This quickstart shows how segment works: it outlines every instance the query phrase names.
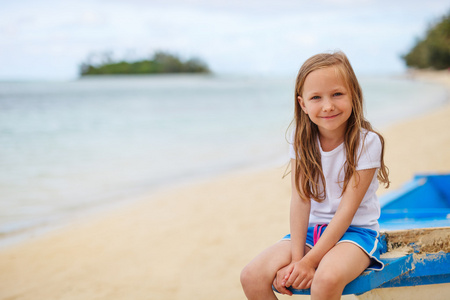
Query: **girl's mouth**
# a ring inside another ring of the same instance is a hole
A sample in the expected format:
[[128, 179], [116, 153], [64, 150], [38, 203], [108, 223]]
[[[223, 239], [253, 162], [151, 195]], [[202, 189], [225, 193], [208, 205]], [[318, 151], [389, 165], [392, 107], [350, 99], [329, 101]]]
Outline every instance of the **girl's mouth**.
[[339, 115], [341, 115], [339, 113], [334, 115], [328, 116], [322, 116], [321, 118], [328, 120], [332, 119], [338, 116]]

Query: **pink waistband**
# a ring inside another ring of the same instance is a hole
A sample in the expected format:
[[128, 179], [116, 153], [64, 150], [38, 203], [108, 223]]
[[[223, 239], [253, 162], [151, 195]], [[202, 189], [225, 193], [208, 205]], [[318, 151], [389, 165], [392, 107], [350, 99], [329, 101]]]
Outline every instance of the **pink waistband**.
[[315, 224], [313, 236], [313, 241], [314, 245], [316, 244], [319, 239], [321, 235], [323, 230], [324, 230], [327, 225], [328, 224], [323, 224], [321, 225], [317, 224], [316, 226]]

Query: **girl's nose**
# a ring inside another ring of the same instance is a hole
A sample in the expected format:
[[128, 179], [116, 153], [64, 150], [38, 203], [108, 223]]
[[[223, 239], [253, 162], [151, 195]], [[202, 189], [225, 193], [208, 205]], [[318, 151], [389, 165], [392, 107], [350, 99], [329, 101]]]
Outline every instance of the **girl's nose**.
[[325, 101], [323, 103], [323, 111], [333, 111], [334, 109], [334, 104], [329, 99], [325, 99]]

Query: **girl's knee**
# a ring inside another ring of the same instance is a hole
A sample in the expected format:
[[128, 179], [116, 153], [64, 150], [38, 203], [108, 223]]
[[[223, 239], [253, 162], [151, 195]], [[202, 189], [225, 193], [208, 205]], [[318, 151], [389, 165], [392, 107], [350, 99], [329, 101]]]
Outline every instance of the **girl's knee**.
[[278, 270], [287, 265], [290, 261], [290, 243], [285, 241], [276, 244], [264, 251], [253, 260], [241, 271], [240, 278], [241, 284], [248, 299], [269, 299], [275, 297], [272, 288], [272, 284]]
[[271, 283], [257, 267], [249, 263], [241, 272], [240, 277], [241, 284], [244, 292], [248, 299], [258, 299], [262, 298], [262, 295], [268, 295], [271, 293], [273, 294], [271, 287]]
[[311, 294], [316, 295], [320, 294], [323, 295], [333, 295], [339, 293], [341, 293], [345, 286], [345, 280], [335, 272], [328, 270], [328, 272], [316, 272], [313, 279], [311, 287]]
[[241, 271], [240, 278], [241, 283], [245, 290], [246, 287], [253, 286], [258, 283], [258, 275], [258, 271], [253, 265], [249, 264], [250, 265], [245, 266], [243, 270]]
[[244, 268], [241, 272], [240, 277], [240, 281], [243, 287], [246, 288], [244, 287], [250, 283], [253, 279], [253, 275], [251, 270], [248, 265], [244, 267]]
[[280, 242], [270, 247], [265, 250], [247, 265], [245, 266], [240, 275], [240, 279], [243, 286], [248, 285], [257, 285], [255, 286], [268, 285], [271, 289], [271, 284], [274, 279], [276, 274], [279, 269], [287, 265], [291, 261], [290, 255], [291, 247], [289, 242], [285, 241], [284, 242]]

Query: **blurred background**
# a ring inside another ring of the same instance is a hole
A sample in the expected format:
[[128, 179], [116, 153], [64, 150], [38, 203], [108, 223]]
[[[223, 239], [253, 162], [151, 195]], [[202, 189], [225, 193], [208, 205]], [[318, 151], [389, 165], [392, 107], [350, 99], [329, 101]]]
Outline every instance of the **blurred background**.
[[77, 215], [127, 201], [140, 194], [173, 184], [192, 181], [239, 169], [284, 165], [288, 160], [285, 134], [293, 115], [293, 92], [295, 76], [304, 60], [319, 52], [342, 50], [347, 54], [363, 86], [369, 119], [378, 129], [441, 105], [447, 100], [444, 88], [410, 79], [403, 58], [450, 9], [447, 1], [355, 1], [351, 0], [303, 1], [184, 1], [178, 0], [158, 1], [126, 0], [6, 1], [0, 0], [0, 245], [26, 237], [33, 230], [51, 227]]

